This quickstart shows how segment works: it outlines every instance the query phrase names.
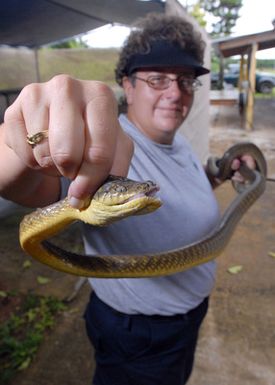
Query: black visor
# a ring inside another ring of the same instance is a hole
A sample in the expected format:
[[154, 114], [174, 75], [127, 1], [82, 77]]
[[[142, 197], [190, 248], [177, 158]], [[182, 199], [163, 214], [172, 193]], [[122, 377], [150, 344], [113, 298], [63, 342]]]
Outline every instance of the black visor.
[[152, 43], [149, 52], [145, 53], [138, 53], [131, 56], [125, 68], [125, 72], [126, 72], [128, 76], [139, 69], [154, 68], [159, 68], [168, 67], [179, 68], [184, 67], [193, 69], [196, 77], [202, 75], [206, 74], [210, 72], [207, 68], [203, 67], [188, 50], [184, 49], [177, 44], [173, 44], [170, 42], [164, 40], [160, 40]]

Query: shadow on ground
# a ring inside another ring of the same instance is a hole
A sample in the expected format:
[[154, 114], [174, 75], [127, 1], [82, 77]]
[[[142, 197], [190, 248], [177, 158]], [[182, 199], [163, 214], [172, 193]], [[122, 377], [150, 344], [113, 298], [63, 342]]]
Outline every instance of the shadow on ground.
[[[268, 183], [266, 192], [250, 210], [240, 224], [230, 244], [219, 260], [217, 283], [211, 300], [209, 313], [202, 329], [198, 347], [195, 369], [189, 385], [273, 385], [275, 381], [274, 359], [275, 355], [275, 259], [270, 256], [268, 252], [275, 252], [275, 183]], [[66, 311], [58, 316], [56, 326], [47, 333], [38, 353], [29, 368], [18, 373], [10, 385], [87, 385], [91, 383], [91, 376], [94, 369], [93, 352], [86, 339], [82, 314], [90, 292], [89, 284], [84, 284], [78, 292], [74, 300], [70, 302]], [[1, 278], [0, 290], [18, 290], [21, 294], [31, 291], [41, 294], [54, 295], [62, 299], [67, 298], [73, 293], [75, 285], [79, 282], [77, 278], [54, 271], [34, 261], [29, 269], [23, 269], [23, 263], [27, 258], [19, 248], [17, 230], [18, 216], [2, 219], [0, 226]], [[227, 107], [219, 107], [211, 110], [212, 126], [210, 133], [210, 145], [212, 153], [221, 154], [230, 144], [244, 140], [250, 140], [261, 146], [268, 159], [270, 177], [275, 175], [275, 121], [273, 112], [275, 101], [258, 103], [254, 131], [248, 132], [238, 128], [240, 121], [237, 110]], [[230, 185], [224, 185], [217, 193], [221, 206], [225, 206], [231, 195]], [[235, 265], [242, 265], [242, 271], [235, 275], [228, 273], [228, 268]], [[50, 278], [50, 283], [43, 285], [39, 284], [36, 279], [38, 275]], [[1, 312], [10, 310], [2, 305]]]

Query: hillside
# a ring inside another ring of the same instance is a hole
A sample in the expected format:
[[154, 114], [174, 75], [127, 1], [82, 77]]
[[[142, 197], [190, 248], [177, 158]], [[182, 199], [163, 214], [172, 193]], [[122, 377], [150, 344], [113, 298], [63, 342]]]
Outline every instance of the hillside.
[[[39, 75], [41, 81], [47, 81], [56, 74], [65, 73], [81, 79], [93, 79], [103, 81], [111, 85], [114, 85], [114, 70], [118, 55], [118, 51], [114, 49], [54, 49], [44, 48], [37, 51], [37, 55], [39, 66]], [[35, 55], [34, 51], [24, 48], [15, 49], [11, 48], [0, 48], [0, 89], [22, 88], [26, 84], [37, 81]]]

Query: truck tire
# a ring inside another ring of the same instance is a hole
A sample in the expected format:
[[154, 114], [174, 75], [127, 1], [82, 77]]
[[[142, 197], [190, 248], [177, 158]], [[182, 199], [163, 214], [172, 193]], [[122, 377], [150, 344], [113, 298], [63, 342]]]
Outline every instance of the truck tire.
[[265, 81], [261, 82], [258, 86], [258, 90], [260, 93], [267, 94], [271, 94], [274, 86], [271, 82], [267, 81]]

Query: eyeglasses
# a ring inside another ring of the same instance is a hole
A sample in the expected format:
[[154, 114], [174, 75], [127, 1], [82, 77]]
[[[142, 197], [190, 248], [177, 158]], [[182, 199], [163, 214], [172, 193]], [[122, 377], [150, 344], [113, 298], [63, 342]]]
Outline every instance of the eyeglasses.
[[144, 79], [134, 75], [132, 78], [140, 80], [146, 82], [148, 86], [154, 89], [159, 90], [164, 90], [169, 88], [173, 81], [176, 81], [180, 90], [190, 95], [199, 88], [202, 84], [197, 78], [189, 78], [185, 76], [187, 75], [179, 75], [177, 78], [173, 79], [166, 75], [154, 75], [150, 76], [146, 79]]

